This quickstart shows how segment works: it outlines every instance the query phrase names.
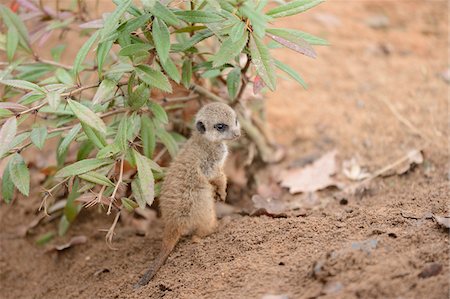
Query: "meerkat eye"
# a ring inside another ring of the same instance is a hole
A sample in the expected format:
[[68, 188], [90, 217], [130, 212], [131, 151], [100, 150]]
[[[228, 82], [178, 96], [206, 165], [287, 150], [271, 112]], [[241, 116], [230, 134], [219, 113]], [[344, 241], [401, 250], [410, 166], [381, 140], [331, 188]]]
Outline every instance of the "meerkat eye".
[[219, 124], [215, 124], [214, 127], [217, 131], [222, 132], [226, 131], [228, 129], [228, 125], [221, 123], [217, 123]]

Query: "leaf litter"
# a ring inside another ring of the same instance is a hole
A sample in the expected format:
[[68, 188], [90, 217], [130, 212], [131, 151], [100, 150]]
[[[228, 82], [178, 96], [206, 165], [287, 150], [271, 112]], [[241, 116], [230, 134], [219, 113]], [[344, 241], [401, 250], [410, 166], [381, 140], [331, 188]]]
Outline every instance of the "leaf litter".
[[337, 171], [336, 160], [337, 150], [332, 150], [322, 156], [311, 164], [304, 167], [288, 169], [281, 174], [281, 186], [289, 188], [289, 192], [292, 194], [303, 192], [313, 192], [333, 186], [340, 186], [333, 176]]

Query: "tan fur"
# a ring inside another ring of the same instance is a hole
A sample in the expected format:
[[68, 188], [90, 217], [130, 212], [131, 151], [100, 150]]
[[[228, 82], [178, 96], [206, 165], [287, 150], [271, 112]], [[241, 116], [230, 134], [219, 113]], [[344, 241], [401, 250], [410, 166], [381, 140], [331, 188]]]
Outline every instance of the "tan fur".
[[[240, 136], [240, 127], [235, 113], [228, 105], [220, 103], [213, 103], [204, 106], [196, 115], [194, 132], [170, 166], [163, 183], [160, 198], [160, 208], [163, 221], [165, 225], [161, 252], [144, 275], [138, 282], [137, 287], [145, 285], [149, 282], [163, 264], [177, 243], [181, 236], [193, 233], [195, 237], [204, 237], [210, 234], [216, 229], [217, 223], [214, 206], [214, 197], [225, 201], [227, 180], [222, 168], [228, 152], [225, 141], [234, 139]], [[229, 127], [225, 132], [219, 132], [214, 126], [218, 124], [224, 124]], [[203, 124], [204, 132], [196, 126], [199, 122]]]

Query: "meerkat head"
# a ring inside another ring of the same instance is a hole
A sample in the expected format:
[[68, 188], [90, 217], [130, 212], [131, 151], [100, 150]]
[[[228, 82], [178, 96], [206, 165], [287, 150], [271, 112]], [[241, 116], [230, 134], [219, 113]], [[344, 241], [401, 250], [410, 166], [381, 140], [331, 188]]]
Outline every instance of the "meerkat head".
[[210, 103], [200, 109], [196, 116], [195, 123], [195, 128], [200, 135], [212, 142], [218, 142], [226, 140], [232, 140], [237, 138], [241, 135], [240, 129], [240, 125], [237, 119], [237, 116], [234, 110], [228, 105], [221, 103]]

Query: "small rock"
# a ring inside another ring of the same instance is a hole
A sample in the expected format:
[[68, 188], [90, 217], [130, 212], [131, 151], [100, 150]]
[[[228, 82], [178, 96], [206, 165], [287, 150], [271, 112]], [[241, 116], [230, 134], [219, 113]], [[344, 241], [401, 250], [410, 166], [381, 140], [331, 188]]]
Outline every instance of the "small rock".
[[423, 269], [419, 274], [418, 277], [423, 278], [427, 278], [438, 275], [442, 270], [443, 266], [441, 264], [437, 263], [430, 263], [426, 265], [425, 265]]

